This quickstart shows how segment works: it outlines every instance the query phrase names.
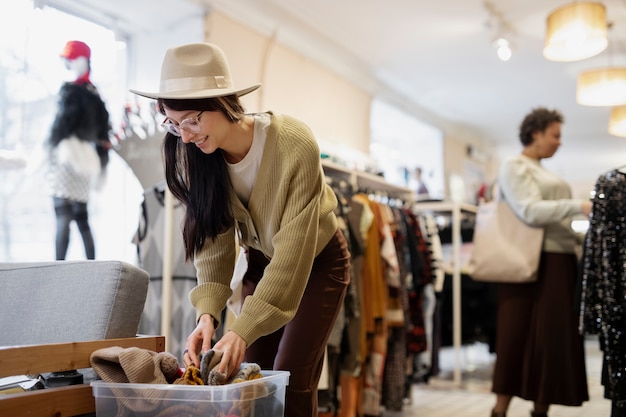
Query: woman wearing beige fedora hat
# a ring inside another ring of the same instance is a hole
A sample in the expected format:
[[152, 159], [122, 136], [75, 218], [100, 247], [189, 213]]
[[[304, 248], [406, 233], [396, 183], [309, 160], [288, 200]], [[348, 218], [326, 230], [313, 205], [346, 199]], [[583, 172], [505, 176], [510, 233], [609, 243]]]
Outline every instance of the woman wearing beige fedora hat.
[[[169, 189], [186, 207], [183, 229], [186, 257], [195, 261], [198, 284], [190, 293], [190, 298], [197, 311], [197, 326], [188, 338], [183, 359], [186, 365], [200, 365], [199, 355], [212, 348], [224, 352], [217, 370], [230, 376], [236, 372], [243, 360], [258, 363], [262, 369], [285, 370], [291, 372], [286, 394], [285, 417], [317, 416], [317, 391], [327, 340], [344, 299], [349, 279], [349, 254], [345, 238], [339, 230], [334, 212], [337, 202], [334, 192], [326, 183], [321, 169], [319, 148], [311, 131], [305, 124], [289, 116], [271, 113], [246, 114], [238, 97], [258, 89], [259, 84], [239, 89], [234, 87], [226, 57], [217, 45], [206, 43], [196, 43], [168, 49], [163, 60], [159, 93], [130, 91], [156, 100], [165, 118], [164, 154], [166, 179]], [[247, 267], [242, 284], [243, 305], [224, 335], [212, 346], [212, 340], [222, 312], [232, 292], [230, 285], [234, 270], [237, 242], [247, 256]]]

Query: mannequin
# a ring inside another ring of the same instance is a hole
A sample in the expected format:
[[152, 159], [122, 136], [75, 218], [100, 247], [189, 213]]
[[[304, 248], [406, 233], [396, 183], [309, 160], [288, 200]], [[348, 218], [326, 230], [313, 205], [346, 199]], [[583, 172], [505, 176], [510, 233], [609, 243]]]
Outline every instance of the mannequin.
[[47, 177], [53, 198], [56, 218], [56, 260], [64, 260], [69, 246], [70, 224], [75, 221], [81, 234], [87, 259], [95, 259], [95, 247], [93, 237], [89, 223], [87, 206], [91, 189], [97, 179], [102, 183], [109, 158], [108, 152], [111, 146], [109, 139], [110, 124], [108, 111], [97, 90], [90, 80], [90, 65], [91, 51], [88, 45], [80, 41], [73, 40], [67, 42], [60, 54], [67, 68], [75, 77], [74, 81], [66, 82], [62, 85], [59, 94], [58, 110], [47, 143], [49, 153]]

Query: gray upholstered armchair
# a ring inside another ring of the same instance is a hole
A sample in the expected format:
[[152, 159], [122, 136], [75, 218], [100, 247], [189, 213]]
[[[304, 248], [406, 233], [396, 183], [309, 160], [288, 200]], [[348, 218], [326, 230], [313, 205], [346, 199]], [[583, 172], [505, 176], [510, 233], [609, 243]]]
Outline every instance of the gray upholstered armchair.
[[90, 368], [90, 356], [93, 351], [108, 346], [136, 347], [163, 352], [165, 343], [163, 336], [136, 337], [148, 290], [149, 274], [145, 271], [123, 261], [86, 261], [67, 261], [0, 263], [0, 365], [0, 377], [9, 377], [14, 375], [48, 373], [45, 389], [0, 395], [0, 414], [21, 417], [37, 415], [74, 416], [94, 415], [95, 404], [90, 385], [81, 376], [94, 373]]
[[37, 262], [0, 263], [0, 346], [55, 343], [132, 337], [136, 335], [148, 290], [149, 276], [147, 272], [133, 265], [119, 261], [61, 261]]

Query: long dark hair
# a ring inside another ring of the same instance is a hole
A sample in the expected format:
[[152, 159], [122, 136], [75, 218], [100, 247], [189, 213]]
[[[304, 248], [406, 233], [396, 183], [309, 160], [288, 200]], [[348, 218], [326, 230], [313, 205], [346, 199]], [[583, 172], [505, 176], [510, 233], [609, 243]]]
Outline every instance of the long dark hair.
[[[164, 138], [163, 149], [166, 182], [172, 194], [184, 204], [186, 208], [183, 224], [183, 236], [186, 260], [192, 259], [196, 251], [200, 250], [208, 239], [214, 239], [234, 224], [230, 196], [232, 186], [226, 163], [221, 148], [210, 154], [205, 154], [192, 143], [186, 144], [179, 138], [168, 132]], [[237, 96], [233, 95], [224, 97], [200, 99], [158, 99], [159, 110], [165, 115], [165, 108], [177, 111], [190, 110], [222, 112], [231, 123], [237, 123], [243, 116], [245, 111]]]

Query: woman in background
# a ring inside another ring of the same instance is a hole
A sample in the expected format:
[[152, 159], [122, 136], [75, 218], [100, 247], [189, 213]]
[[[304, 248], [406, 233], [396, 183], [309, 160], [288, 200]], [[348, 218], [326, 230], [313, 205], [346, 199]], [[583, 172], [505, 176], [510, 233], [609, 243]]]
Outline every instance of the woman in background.
[[590, 216], [591, 201], [572, 199], [570, 188], [566, 182], [542, 166], [541, 160], [553, 156], [561, 144], [561, 127], [564, 117], [557, 111], [537, 107], [525, 117], [519, 129], [519, 138], [524, 148], [520, 154], [505, 161], [500, 168], [499, 185], [503, 198], [524, 222], [543, 227], [545, 231], [537, 282], [521, 284], [498, 284], [498, 302], [496, 356], [492, 390], [497, 396], [491, 417], [504, 417], [513, 395], [534, 402], [533, 417], [546, 417], [551, 404], [578, 406], [588, 399], [588, 394], [584, 354], [583, 338], [578, 332], [578, 307], [575, 302], [578, 277], [578, 264], [575, 251], [583, 236], [579, 236], [571, 229], [571, 221], [575, 215]]

